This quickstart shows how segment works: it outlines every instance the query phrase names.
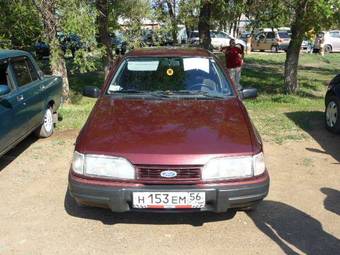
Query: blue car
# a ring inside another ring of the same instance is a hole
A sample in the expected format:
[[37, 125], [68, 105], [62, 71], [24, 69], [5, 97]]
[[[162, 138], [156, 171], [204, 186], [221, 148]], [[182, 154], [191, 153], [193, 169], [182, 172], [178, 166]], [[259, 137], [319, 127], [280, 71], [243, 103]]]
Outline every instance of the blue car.
[[325, 114], [325, 120], [326, 128], [330, 131], [334, 133], [340, 133], [340, 79], [340, 74], [339, 74], [333, 78], [329, 84], [327, 92], [325, 98], [325, 103], [326, 107]]
[[58, 120], [57, 111], [61, 103], [62, 89], [62, 80], [60, 77], [44, 75], [37, 65], [32, 56], [28, 52], [7, 50], [5, 51], [0, 51], [0, 157], [12, 148], [27, 136], [33, 132], [40, 137], [48, 137], [53, 134], [54, 124]]

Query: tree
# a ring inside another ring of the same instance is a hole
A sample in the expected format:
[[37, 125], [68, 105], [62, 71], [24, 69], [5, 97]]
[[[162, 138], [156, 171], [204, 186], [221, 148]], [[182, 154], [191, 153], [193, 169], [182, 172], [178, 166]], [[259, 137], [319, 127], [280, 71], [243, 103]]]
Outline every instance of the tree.
[[26, 46], [30, 46], [34, 45], [38, 38], [40, 37], [42, 29], [42, 24], [38, 12], [35, 8], [30, 1], [20, 0], [16, 1], [8, 0], [0, 1], [0, 37], [4, 39], [10, 40], [12, 45], [16, 48]]
[[288, 48], [285, 62], [284, 81], [284, 86], [286, 93], [294, 93], [299, 89], [299, 85], [297, 79], [298, 66], [300, 50], [304, 35], [309, 31], [313, 29], [318, 31], [322, 28], [329, 28], [336, 21], [335, 17], [339, 11], [340, 1], [338, 0], [292, 0], [286, 1], [287, 7], [291, 14], [291, 40]]
[[103, 56], [104, 65], [105, 67], [104, 71], [105, 73], [105, 77], [106, 77], [112, 65], [114, 60], [114, 56], [112, 52], [112, 44], [108, 29], [109, 19], [109, 4], [108, 0], [96, 0], [96, 6], [98, 14], [97, 18], [97, 22], [99, 35], [99, 43], [104, 47], [105, 53]]
[[44, 33], [47, 40], [50, 45], [50, 49], [51, 53], [50, 58], [50, 62], [52, 74], [57, 75], [62, 77], [63, 81], [63, 96], [65, 101], [68, 102], [69, 100], [69, 86], [67, 70], [63, 52], [60, 48], [59, 41], [57, 37], [57, 32], [59, 28], [59, 22], [56, 10], [58, 5], [58, 0], [32, 0], [37, 9], [40, 13], [44, 26]]
[[200, 42], [201, 46], [205, 49], [209, 49], [211, 43], [210, 30], [211, 13], [212, 7], [212, 1], [210, 0], [201, 0], [199, 17], [199, 21], [198, 26]]

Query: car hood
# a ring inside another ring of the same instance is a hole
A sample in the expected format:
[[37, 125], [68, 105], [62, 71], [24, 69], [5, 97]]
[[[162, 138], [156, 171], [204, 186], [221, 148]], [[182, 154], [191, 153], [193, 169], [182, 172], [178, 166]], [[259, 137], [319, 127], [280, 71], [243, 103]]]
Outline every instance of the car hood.
[[227, 155], [239, 155], [252, 154], [252, 145], [248, 117], [244, 113], [238, 100], [234, 97], [227, 100], [151, 100], [117, 99], [113, 100], [109, 97], [103, 97], [98, 101], [78, 139], [76, 150], [87, 153], [121, 156], [136, 164], [179, 165], [187, 164], [196, 165], [205, 164], [210, 158]]

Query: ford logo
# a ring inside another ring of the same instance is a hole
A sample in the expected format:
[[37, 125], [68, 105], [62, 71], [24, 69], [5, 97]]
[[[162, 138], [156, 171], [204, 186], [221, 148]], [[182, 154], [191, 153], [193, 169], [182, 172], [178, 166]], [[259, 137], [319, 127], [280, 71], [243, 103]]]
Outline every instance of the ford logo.
[[160, 173], [161, 177], [168, 178], [173, 178], [177, 176], [177, 172], [175, 171], [169, 170], [165, 170], [167, 171], [163, 171]]

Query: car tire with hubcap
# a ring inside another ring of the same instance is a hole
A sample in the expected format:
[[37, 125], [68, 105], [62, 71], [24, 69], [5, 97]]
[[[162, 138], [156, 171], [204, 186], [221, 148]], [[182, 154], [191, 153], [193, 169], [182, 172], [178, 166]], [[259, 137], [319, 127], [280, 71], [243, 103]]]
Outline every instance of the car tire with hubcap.
[[50, 107], [46, 109], [44, 116], [42, 125], [38, 128], [37, 128], [35, 132], [36, 136], [37, 136], [41, 138], [46, 138], [52, 135], [54, 130], [53, 114], [52, 109]]
[[335, 96], [330, 96], [326, 103], [325, 118], [325, 120], [326, 128], [330, 131], [334, 133], [340, 133], [340, 122], [339, 118], [340, 110], [340, 100]]
[[331, 53], [332, 51], [332, 46], [330, 45], [325, 45], [324, 48], [324, 52], [327, 53]]
[[278, 51], [278, 47], [274, 45], [271, 47], [271, 51], [275, 53], [279, 52]]

